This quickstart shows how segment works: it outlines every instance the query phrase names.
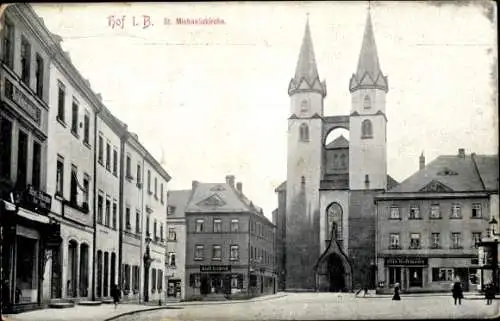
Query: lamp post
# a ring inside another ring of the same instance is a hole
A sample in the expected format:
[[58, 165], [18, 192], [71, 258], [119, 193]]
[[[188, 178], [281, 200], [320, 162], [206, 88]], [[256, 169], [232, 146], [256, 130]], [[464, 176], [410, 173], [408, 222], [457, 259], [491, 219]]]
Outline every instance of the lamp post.
[[146, 250], [143, 258], [144, 262], [145, 273], [144, 274], [144, 302], [149, 302], [149, 269], [151, 264], [153, 260], [151, 257], [150, 250], [150, 244], [152, 240], [149, 235], [148, 233], [145, 239], [146, 245]]

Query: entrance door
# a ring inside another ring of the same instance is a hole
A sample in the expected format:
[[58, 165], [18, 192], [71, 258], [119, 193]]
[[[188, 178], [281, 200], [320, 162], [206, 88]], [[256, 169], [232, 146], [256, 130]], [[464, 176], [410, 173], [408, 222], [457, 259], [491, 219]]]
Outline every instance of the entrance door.
[[423, 285], [423, 268], [419, 267], [411, 267], [413, 268], [409, 268], [409, 287], [422, 287]]
[[467, 268], [455, 268], [455, 276], [459, 278], [460, 280], [464, 291], [469, 291], [469, 272]]
[[345, 272], [342, 260], [337, 254], [331, 254], [328, 258], [327, 264], [329, 280], [329, 292], [340, 292], [344, 291], [346, 287], [345, 282]]

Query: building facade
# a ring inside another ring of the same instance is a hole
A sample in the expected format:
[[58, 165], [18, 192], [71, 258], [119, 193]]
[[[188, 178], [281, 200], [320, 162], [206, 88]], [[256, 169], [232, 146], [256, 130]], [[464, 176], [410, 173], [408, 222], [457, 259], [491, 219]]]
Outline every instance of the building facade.
[[227, 175], [225, 183], [200, 183], [193, 180], [191, 195], [185, 209], [187, 238], [186, 243], [185, 289], [187, 299], [203, 296], [228, 297], [250, 297], [275, 292], [276, 280], [274, 269], [274, 226], [263, 214], [261, 209], [257, 207], [244, 196], [241, 183], [235, 184], [235, 176]]
[[[375, 230], [376, 222], [374, 197], [397, 183], [387, 174], [386, 99], [388, 81], [380, 66], [370, 14], [368, 13], [357, 67], [348, 84], [351, 97], [351, 110], [350, 115], [324, 116], [324, 99], [327, 93], [325, 81], [321, 82], [316, 64], [310, 28], [307, 21], [295, 73], [289, 84], [290, 110], [288, 127], [287, 179], [278, 191], [278, 221], [285, 225], [285, 252], [279, 260], [286, 262], [282, 272], [287, 290], [348, 291], [362, 286], [375, 287]], [[349, 130], [349, 141], [341, 135], [331, 143], [327, 143], [328, 135], [338, 129]]]
[[460, 148], [458, 154], [440, 156], [392, 189], [376, 197], [377, 213], [377, 259], [379, 292], [392, 291], [391, 287], [396, 283], [400, 283], [402, 291], [410, 292], [449, 291], [451, 283], [456, 279], [460, 279], [465, 291], [476, 291], [480, 283], [480, 265], [478, 261], [478, 245], [486, 234], [491, 216], [491, 194], [498, 194], [498, 156], [467, 154]]
[[45, 267], [52, 250], [60, 245], [60, 226], [49, 217], [54, 195], [49, 193], [47, 186], [48, 175], [47, 156], [50, 121], [49, 116], [49, 67], [51, 63], [51, 38], [43, 23], [27, 5], [11, 5], [4, 10], [1, 18], [1, 39], [0, 96], [1, 100], [0, 113], [0, 212], [2, 244], [2, 295], [4, 311], [18, 312], [42, 306], [45, 298], [50, 290], [44, 287], [43, 280], [46, 273]]
[[191, 190], [178, 190], [174, 191], [169, 191], [167, 196], [168, 202], [167, 218], [168, 226], [166, 231], [167, 235], [166, 271], [167, 293], [168, 299], [177, 300], [185, 300], [186, 296], [185, 270], [186, 254], [186, 226], [185, 209], [191, 195]]
[[286, 241], [286, 217], [285, 213], [286, 203], [286, 184], [284, 183], [274, 189], [278, 196], [278, 207], [273, 214], [273, 223], [276, 227], [275, 234], [275, 267], [277, 279], [277, 291], [284, 291], [286, 288]]

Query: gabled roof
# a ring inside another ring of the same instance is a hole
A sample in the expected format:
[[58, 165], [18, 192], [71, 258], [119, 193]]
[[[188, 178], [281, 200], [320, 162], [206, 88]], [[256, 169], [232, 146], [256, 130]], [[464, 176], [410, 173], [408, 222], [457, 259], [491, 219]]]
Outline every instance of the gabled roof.
[[185, 209], [189, 200], [191, 194], [191, 190], [172, 190], [167, 192], [167, 203], [170, 208], [171, 213], [168, 214], [168, 217], [185, 217]]
[[340, 136], [326, 146], [326, 149], [333, 149], [348, 148], [349, 146], [349, 141], [341, 134]]
[[498, 177], [499, 179], [499, 163], [498, 156], [490, 155], [473, 155], [474, 160], [478, 171], [486, 190], [489, 191], [498, 191], [499, 187], [498, 186], [499, 182]]
[[[456, 155], [443, 155], [438, 157], [427, 165], [424, 169], [418, 171], [395, 187], [389, 190], [388, 193], [412, 193], [419, 192], [423, 193], [428, 192], [476, 192], [485, 191], [485, 187], [481, 179], [479, 172], [476, 168], [475, 160], [478, 160], [485, 176], [492, 175], [487, 180], [489, 185], [493, 185], [494, 182], [498, 180], [498, 166], [495, 171], [491, 168], [498, 163], [498, 156], [481, 156], [477, 155], [473, 156], [469, 155], [460, 156]], [[496, 163], [490, 158], [492, 157], [496, 158]]]
[[399, 184], [396, 180], [389, 175], [387, 175], [387, 189], [389, 190], [393, 188]]

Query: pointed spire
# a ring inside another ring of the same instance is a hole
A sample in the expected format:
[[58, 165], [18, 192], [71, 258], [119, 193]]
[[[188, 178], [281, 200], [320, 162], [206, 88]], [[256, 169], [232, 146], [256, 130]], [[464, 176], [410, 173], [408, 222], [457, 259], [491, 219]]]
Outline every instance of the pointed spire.
[[[326, 90], [321, 82], [319, 78], [313, 46], [309, 23], [309, 13], [307, 16], [305, 30], [304, 34], [294, 77], [291, 81], [289, 89], [289, 94], [293, 94], [294, 90], [317, 90], [325, 96], [326, 94]], [[304, 80], [306, 84], [302, 83]]]
[[359, 56], [356, 74], [353, 75], [350, 86], [351, 92], [359, 88], [376, 88], [388, 91], [387, 78], [383, 74], [380, 67], [371, 18], [370, 1], [366, 21], [360, 54]]

